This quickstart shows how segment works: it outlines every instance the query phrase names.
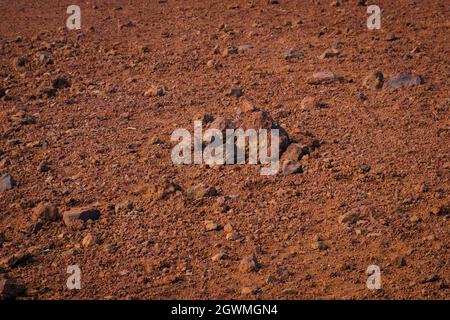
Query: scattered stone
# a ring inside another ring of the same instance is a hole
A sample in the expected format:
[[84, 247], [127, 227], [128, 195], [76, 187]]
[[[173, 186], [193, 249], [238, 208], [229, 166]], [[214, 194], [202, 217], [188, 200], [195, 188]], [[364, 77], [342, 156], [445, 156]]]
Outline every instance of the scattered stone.
[[406, 266], [406, 260], [404, 256], [399, 256], [395, 258], [395, 260], [396, 264], [400, 267], [402, 267]]
[[32, 216], [33, 221], [35, 222], [39, 221], [46, 222], [57, 221], [61, 219], [61, 216], [57, 207], [51, 204], [45, 203], [41, 203], [33, 209]]
[[295, 143], [291, 143], [283, 154], [281, 158], [281, 160], [285, 160], [298, 161], [305, 155], [309, 153], [309, 149], [307, 146], [303, 146], [299, 144]]
[[359, 211], [358, 209], [354, 209], [350, 211], [345, 213], [338, 218], [338, 222], [342, 224], [347, 224], [347, 225], [356, 223], [360, 218]]
[[298, 294], [298, 290], [297, 290], [293, 288], [287, 288], [282, 290], [282, 294], [287, 295], [296, 295]]
[[279, 3], [278, 0], [268, 0], [268, 4], [273, 4], [271, 5], [275, 4], [278, 4]]
[[312, 243], [312, 249], [317, 250], [324, 250], [328, 249], [328, 245], [323, 241], [319, 240]]
[[238, 49], [238, 53], [243, 53], [247, 51], [252, 48], [252, 45], [248, 44], [244, 44], [246, 45], [241, 45], [236, 49]]
[[165, 95], [165, 91], [164, 87], [153, 85], [149, 89], [144, 92], [144, 96], [146, 97], [150, 97], [163, 96]]
[[212, 259], [213, 262], [217, 262], [218, 261], [226, 258], [226, 254], [222, 251], [218, 253], [213, 256]]
[[238, 48], [234, 47], [226, 47], [222, 52], [222, 56], [225, 57], [229, 56], [230, 55], [237, 54], [238, 52]]
[[236, 126], [233, 120], [227, 118], [221, 117], [217, 117], [214, 121], [210, 123], [209, 128], [212, 128], [217, 129], [224, 133], [225, 133], [226, 129], [234, 129], [237, 127]]
[[268, 129], [266, 130], [275, 129], [279, 129], [279, 148], [281, 153], [288, 147], [289, 143], [289, 137], [286, 131], [275, 121], [273, 119], [268, 112], [261, 110], [257, 110], [257, 111], [246, 113], [239, 119], [240, 124], [239, 127], [245, 130], [249, 129], [253, 129], [257, 131], [260, 129]]
[[0, 277], [0, 300], [9, 300], [14, 299], [19, 296], [23, 293], [25, 292], [26, 288], [24, 284], [12, 278], [3, 275], [1, 276]]
[[368, 173], [371, 169], [370, 165], [366, 164], [361, 164], [359, 167], [359, 168], [362, 174], [363, 173]]
[[343, 77], [338, 76], [332, 72], [326, 71], [320, 71], [322, 72], [317, 72], [313, 73], [312, 77], [308, 79], [307, 83], [312, 84], [329, 84], [338, 81], [343, 81]]
[[23, 56], [16, 58], [14, 62], [14, 64], [16, 68], [20, 68], [23, 67], [29, 63], [29, 61], [27, 57]]
[[4, 97], [6, 94], [6, 90], [4, 88], [0, 88], [0, 98]]
[[423, 78], [415, 74], [409, 73], [401, 73], [384, 82], [386, 83], [383, 85], [387, 88], [392, 89], [396, 89], [404, 87], [410, 87], [419, 85], [423, 83]]
[[363, 81], [363, 86], [369, 89], [378, 89], [382, 88], [384, 81], [384, 74], [379, 71], [374, 71], [366, 77]]
[[170, 196], [175, 194], [179, 191], [182, 191], [181, 187], [176, 183], [172, 181], [166, 180], [163, 185], [163, 188], [157, 193], [159, 193], [158, 198], [161, 199], [166, 199]]
[[217, 191], [214, 187], [210, 186], [206, 186], [205, 184], [201, 183], [196, 185], [195, 185], [186, 190], [185, 194], [188, 198], [196, 200], [199, 200], [203, 198], [215, 196], [219, 193]]
[[45, 87], [41, 89], [41, 92], [46, 96], [49, 98], [51, 97], [55, 97], [56, 95], [57, 90], [55, 88], [51, 87]]
[[63, 213], [63, 218], [64, 222], [68, 227], [72, 225], [75, 221], [79, 220], [85, 222], [89, 220], [95, 220], [99, 219], [100, 215], [100, 211], [95, 207], [91, 206], [88, 206], [84, 207], [74, 208], [70, 210]]
[[338, 56], [340, 52], [336, 49], [331, 49], [333, 50], [328, 50], [322, 53], [319, 57], [321, 59], [327, 59], [331, 58], [336, 57]]
[[255, 256], [254, 255], [250, 255], [245, 257], [240, 261], [238, 268], [240, 272], [245, 273], [257, 271], [258, 267], [258, 263]]
[[292, 48], [283, 53], [283, 58], [289, 61], [293, 60], [294, 59], [300, 59], [304, 57], [304, 54], [298, 50]]
[[52, 64], [53, 62], [53, 61], [50, 57], [50, 53], [46, 51], [40, 51], [36, 53], [36, 55], [39, 61], [43, 64]]
[[239, 239], [240, 237], [239, 233], [235, 231], [233, 231], [226, 234], [226, 239], [230, 241], [235, 241]]
[[32, 255], [28, 252], [20, 252], [4, 258], [0, 261], [0, 268], [6, 269], [11, 269], [15, 267], [25, 263], [31, 259]]
[[281, 171], [282, 175], [289, 175], [297, 173], [302, 173], [303, 171], [302, 167], [300, 165], [297, 161], [288, 160], [283, 162]]
[[133, 210], [134, 206], [130, 201], [126, 200], [122, 202], [116, 204], [114, 209], [116, 214], [124, 212], [125, 213], [127, 213]]
[[66, 76], [60, 76], [56, 78], [52, 83], [53, 88], [58, 89], [62, 89], [70, 87], [71, 85], [69, 81]]
[[238, 88], [232, 88], [226, 92], [225, 95], [228, 96], [236, 97], [237, 98], [243, 96], [243, 92], [242, 89]]
[[450, 205], [440, 205], [442, 206], [433, 207], [430, 211], [431, 214], [438, 215], [450, 215]]
[[6, 173], [1, 176], [0, 177], [0, 192], [3, 192], [11, 189], [15, 187], [16, 185], [16, 183], [9, 173]]
[[212, 221], [205, 221], [205, 229], [207, 232], [220, 230], [221, 226], [218, 224]]
[[97, 236], [94, 234], [90, 233], [84, 237], [82, 241], [82, 246], [85, 248], [90, 247], [94, 245], [99, 243]]
[[234, 230], [233, 226], [229, 223], [224, 226], [224, 231], [226, 232], [230, 232], [234, 231]]
[[386, 38], [387, 41], [395, 41], [400, 39], [401, 38], [392, 33], [391, 33], [387, 35]]
[[46, 161], [42, 161], [38, 166], [38, 168], [37, 168], [39, 172], [47, 172], [49, 171], [49, 167], [47, 162]]
[[243, 99], [240, 104], [239, 111], [244, 112], [252, 112], [256, 110], [256, 106], [254, 101], [249, 99]]
[[244, 295], [252, 295], [256, 293], [258, 291], [250, 287], [245, 287], [241, 289], [241, 294]]
[[319, 108], [324, 104], [320, 102], [317, 98], [309, 96], [305, 97], [304, 97], [301, 102], [300, 105], [303, 110], [309, 110]]

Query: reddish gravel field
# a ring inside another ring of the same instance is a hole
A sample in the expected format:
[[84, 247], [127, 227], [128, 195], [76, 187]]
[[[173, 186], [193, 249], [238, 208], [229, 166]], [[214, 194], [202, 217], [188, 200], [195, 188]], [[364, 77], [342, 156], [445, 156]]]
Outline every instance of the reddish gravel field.
[[[367, 5], [358, 0], [272, 1], [166, 0], [76, 1], [81, 10], [81, 30], [66, 28], [67, 8], [74, 1], [26, 0], [0, 1], [0, 298], [35, 299], [449, 299], [450, 128], [449, 113], [450, 1], [379, 0], [382, 29], [367, 29]], [[193, 131], [195, 120], [203, 121], [204, 128], [283, 128], [291, 144], [281, 156], [280, 174], [260, 176], [261, 164], [223, 165], [173, 164], [171, 132], [180, 127]], [[380, 266], [381, 289], [371, 290], [366, 286], [369, 265]], [[81, 289], [68, 290], [68, 267], [75, 265], [81, 270]]]

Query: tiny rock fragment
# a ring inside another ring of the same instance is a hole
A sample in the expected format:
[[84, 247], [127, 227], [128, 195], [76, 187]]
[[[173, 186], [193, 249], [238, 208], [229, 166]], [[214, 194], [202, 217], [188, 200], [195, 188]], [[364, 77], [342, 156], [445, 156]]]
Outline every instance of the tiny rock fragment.
[[44, 221], [42, 222], [51, 221], [56, 221], [61, 219], [61, 216], [57, 207], [51, 204], [46, 203], [42, 203], [33, 209], [33, 215], [32, 213], [33, 221]]
[[100, 215], [100, 211], [95, 207], [89, 206], [84, 207], [74, 208], [70, 210], [63, 213], [63, 219], [66, 226], [71, 226], [75, 221], [79, 220], [85, 222], [89, 220], [95, 220], [99, 219]]
[[15, 187], [16, 185], [16, 183], [10, 174], [6, 173], [1, 176], [0, 177], [0, 192], [3, 192], [11, 189]]
[[379, 71], [374, 71], [366, 77], [363, 81], [363, 85], [365, 88], [372, 89], [378, 89], [382, 88], [384, 81], [384, 74]]
[[9, 277], [5, 275], [1, 275], [0, 278], [0, 300], [9, 300], [14, 299], [24, 293], [26, 289], [25, 285], [22, 283], [13, 278]]
[[304, 54], [298, 50], [292, 48], [284, 52], [283, 56], [286, 60], [290, 61], [294, 59], [300, 59], [304, 57]]
[[281, 170], [282, 175], [289, 175], [297, 173], [302, 173], [303, 171], [303, 170], [300, 164], [296, 161], [290, 160], [288, 160], [283, 162]]
[[258, 263], [255, 256], [253, 255], [248, 255], [250, 256], [246, 256], [240, 261], [239, 266], [238, 268], [240, 272], [245, 273], [257, 271], [258, 267]]
[[94, 234], [90, 233], [84, 237], [82, 241], [82, 246], [85, 248], [90, 247], [94, 245], [99, 243], [97, 236]]

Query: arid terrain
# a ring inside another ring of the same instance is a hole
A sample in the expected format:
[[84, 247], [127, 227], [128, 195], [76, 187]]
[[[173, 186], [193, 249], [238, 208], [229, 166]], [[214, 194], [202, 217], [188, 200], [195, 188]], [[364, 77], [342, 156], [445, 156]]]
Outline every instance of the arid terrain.
[[[450, 44], [450, 0], [381, 0], [372, 2], [381, 8], [381, 29], [367, 29], [367, 4], [358, 0], [276, 0], [183, 0], [102, 0], [96, 1], [0, 0], [0, 298], [35, 299], [449, 299], [450, 129]], [[290, 144], [283, 156], [279, 175], [260, 176], [261, 164], [223, 165], [173, 165], [171, 133], [179, 127], [193, 131], [194, 120], [202, 120], [205, 127], [284, 128]], [[69, 30], [66, 25], [68, 5], [81, 7], [81, 30]], [[369, 290], [366, 285], [369, 265], [380, 267], [381, 290]], [[76, 265], [81, 269], [81, 289], [68, 290], [68, 267]]]

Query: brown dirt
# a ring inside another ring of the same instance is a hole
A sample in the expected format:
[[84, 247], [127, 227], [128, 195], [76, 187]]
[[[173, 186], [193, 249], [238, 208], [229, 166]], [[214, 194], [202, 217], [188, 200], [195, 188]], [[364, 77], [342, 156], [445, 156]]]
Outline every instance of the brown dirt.
[[[111, 1], [76, 1], [82, 11], [82, 31], [70, 31], [65, 28], [66, 8], [74, 1], [0, 1], [0, 42], [1, 86], [7, 91], [0, 102], [0, 173], [10, 173], [17, 186], [0, 194], [0, 259], [19, 257], [0, 271], [26, 284], [27, 292], [20, 299], [97, 299], [124, 298], [171, 299], [253, 298], [264, 299], [386, 298], [405, 299], [448, 299], [449, 295], [449, 147], [449, 1], [377, 1], [383, 12], [381, 31], [366, 29], [366, 8], [354, 0], [335, 5], [330, 1], [284, 1], [271, 5], [264, 0], [244, 1]], [[317, 140], [321, 144], [300, 161], [304, 173], [260, 177], [258, 165], [230, 165], [212, 169], [204, 165], [174, 166], [170, 160], [172, 130], [182, 127], [193, 131], [193, 120], [208, 115], [234, 118], [238, 107], [244, 98], [252, 99], [258, 108], [268, 111], [287, 131], [291, 140], [305, 145]], [[42, 202], [55, 205], [61, 213], [71, 209], [95, 204], [102, 214], [99, 219], [68, 227], [49, 209], [52, 218], [37, 224], [32, 211]], [[363, 87], [363, 79], [377, 69], [389, 78], [401, 72], [412, 72], [423, 77], [423, 85], [393, 90]], [[367, 290], [365, 269], [373, 263], [381, 268], [382, 290]], [[66, 289], [67, 265], [78, 264], [82, 271], [82, 290]], [[345, 80], [313, 85], [309, 80], [314, 72], [331, 71]], [[190, 198], [185, 190], [200, 183], [217, 188], [218, 194]], [[54, 79], [65, 75], [71, 86], [58, 89], [55, 97], [46, 97], [40, 89], [51, 86]], [[348, 212], [358, 212], [360, 220], [352, 224], [339, 222], [339, 217]], [[252, 45], [238, 54], [221, 55], [226, 46]], [[48, 51], [54, 64], [42, 64], [35, 54], [42, 49]], [[292, 48], [304, 53], [302, 58], [285, 59], [284, 53]], [[164, 96], [143, 95], [154, 86], [164, 88]], [[318, 58], [327, 50], [337, 47], [339, 55], [324, 59]], [[225, 95], [232, 87], [244, 90], [241, 98]], [[124, 205], [115, 212], [115, 204], [132, 202], [133, 210]]]

